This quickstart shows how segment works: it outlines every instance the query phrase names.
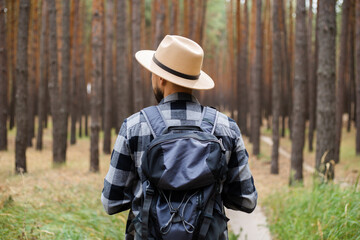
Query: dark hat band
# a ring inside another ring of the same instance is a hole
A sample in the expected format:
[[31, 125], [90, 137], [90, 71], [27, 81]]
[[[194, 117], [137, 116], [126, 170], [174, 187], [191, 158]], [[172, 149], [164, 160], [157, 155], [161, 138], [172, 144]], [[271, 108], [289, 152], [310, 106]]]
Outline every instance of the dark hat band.
[[200, 76], [200, 74], [196, 75], [189, 75], [179, 72], [168, 67], [163, 64], [156, 59], [155, 54], [154, 54], [152, 59], [159, 67], [168, 72], [179, 77], [184, 78], [190, 80], [198, 80]]

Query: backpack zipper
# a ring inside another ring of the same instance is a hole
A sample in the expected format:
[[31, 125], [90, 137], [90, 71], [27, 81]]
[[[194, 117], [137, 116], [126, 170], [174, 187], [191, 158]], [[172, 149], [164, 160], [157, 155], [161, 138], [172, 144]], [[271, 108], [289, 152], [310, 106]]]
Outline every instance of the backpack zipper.
[[175, 141], [179, 139], [196, 139], [197, 141], [204, 142], [211, 142], [218, 143], [220, 146], [222, 150], [223, 151], [225, 152], [226, 150], [223, 144], [223, 142], [221, 138], [217, 140], [201, 140], [197, 138], [193, 137], [178, 137], [180, 138], [169, 140], [164, 140], [156, 143], [155, 145], [151, 146], [150, 147], [148, 150], [149, 151], [156, 146], [163, 143], [167, 142], [171, 142]]

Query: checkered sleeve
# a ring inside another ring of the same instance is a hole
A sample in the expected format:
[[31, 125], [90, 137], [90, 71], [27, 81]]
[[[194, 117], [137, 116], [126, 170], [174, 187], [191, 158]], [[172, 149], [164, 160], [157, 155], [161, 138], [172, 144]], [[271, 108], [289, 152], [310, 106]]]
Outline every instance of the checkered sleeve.
[[133, 187], [136, 183], [135, 165], [130, 153], [128, 141], [127, 136], [127, 121], [125, 120], [121, 128], [116, 140], [113, 151], [112, 150], [111, 160], [108, 172], [104, 180], [104, 187], [102, 192], [101, 199], [105, 210], [109, 215], [114, 214], [128, 209], [131, 207], [131, 203], [134, 197]]
[[253, 178], [249, 167], [248, 160], [249, 156], [244, 144], [243, 140], [241, 136], [240, 130], [236, 123], [231, 119], [229, 119], [229, 123], [231, 131], [231, 139], [230, 158], [228, 164], [228, 174], [226, 182], [224, 184], [223, 192], [222, 194], [224, 205], [228, 208], [236, 210], [240, 210], [245, 212], [250, 213], [255, 209], [257, 202], [257, 192], [255, 187]]

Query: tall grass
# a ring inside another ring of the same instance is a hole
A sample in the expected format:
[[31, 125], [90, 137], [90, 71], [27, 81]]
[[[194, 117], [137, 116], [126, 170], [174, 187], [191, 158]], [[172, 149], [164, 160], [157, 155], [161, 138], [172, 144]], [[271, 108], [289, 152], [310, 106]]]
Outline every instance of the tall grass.
[[[76, 184], [63, 189], [56, 188], [56, 185], [52, 185], [53, 188], [46, 188], [35, 186], [31, 195], [26, 201], [16, 201], [11, 195], [3, 196], [0, 205], [0, 239], [124, 239], [125, 214], [120, 214], [113, 216], [109, 216], [105, 213], [99, 200], [100, 195], [98, 189], [88, 184]], [[36, 193], [37, 197], [32, 196]]]
[[14, 174], [14, 165], [15, 153], [14, 149], [15, 135], [13, 130], [9, 134], [9, 149], [0, 153], [0, 240], [15, 239], [82, 239], [124, 239], [127, 212], [110, 216], [105, 213], [100, 198], [104, 177], [109, 167], [110, 155], [106, 155], [100, 152], [100, 173], [89, 173], [89, 140], [85, 138], [77, 138], [77, 144], [68, 146], [66, 165], [56, 168], [52, 168], [52, 132], [49, 128], [44, 130], [44, 147], [42, 151], [38, 151], [33, 148], [27, 148], [27, 157], [28, 173], [21, 175]]
[[360, 240], [360, 193], [356, 189], [357, 186], [341, 189], [338, 185], [332, 184], [319, 184], [315, 183], [313, 188], [305, 188], [301, 187], [287, 188], [283, 191], [272, 194], [265, 202], [269, 212], [270, 229], [273, 235], [280, 239], [333, 239]]

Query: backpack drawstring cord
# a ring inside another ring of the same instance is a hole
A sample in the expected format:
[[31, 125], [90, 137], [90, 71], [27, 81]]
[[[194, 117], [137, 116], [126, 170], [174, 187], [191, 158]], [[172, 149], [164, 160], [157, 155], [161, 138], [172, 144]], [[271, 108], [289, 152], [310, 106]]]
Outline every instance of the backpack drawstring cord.
[[186, 193], [184, 196], [182, 200], [177, 208], [174, 208], [171, 203], [171, 191], [169, 195], [169, 200], [166, 196], [163, 192], [164, 191], [160, 191], [166, 201], [168, 206], [170, 210], [171, 215], [170, 218], [166, 224], [160, 228], [160, 230], [163, 235], [167, 234], [170, 230], [171, 229], [174, 218], [178, 215], [181, 221], [186, 232], [190, 233], [190, 234], [194, 232], [195, 227], [184, 219], [184, 213], [186, 206], [191, 198], [199, 191], [194, 192], [186, 201], [184, 205], [181, 214], [179, 211], [181, 208], [186, 196]]

